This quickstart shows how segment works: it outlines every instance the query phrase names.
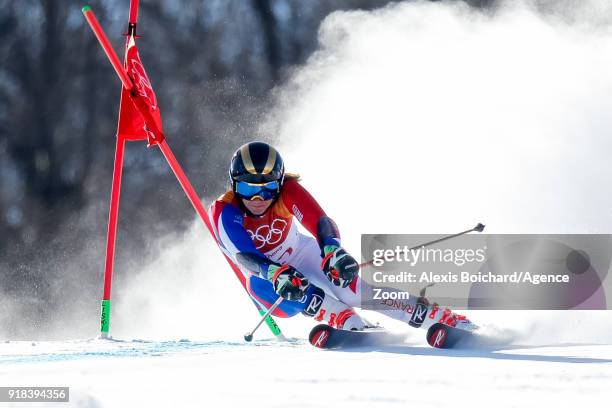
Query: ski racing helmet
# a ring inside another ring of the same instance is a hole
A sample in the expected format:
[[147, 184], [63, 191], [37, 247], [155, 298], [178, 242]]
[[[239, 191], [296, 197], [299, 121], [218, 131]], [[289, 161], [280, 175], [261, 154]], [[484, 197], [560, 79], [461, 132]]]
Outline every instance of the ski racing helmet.
[[245, 144], [236, 150], [231, 160], [229, 172], [233, 192], [240, 198], [248, 200], [264, 200], [275, 199], [278, 195], [284, 179], [284, 164], [281, 156], [275, 148], [264, 142], [259, 141], [256, 141]]

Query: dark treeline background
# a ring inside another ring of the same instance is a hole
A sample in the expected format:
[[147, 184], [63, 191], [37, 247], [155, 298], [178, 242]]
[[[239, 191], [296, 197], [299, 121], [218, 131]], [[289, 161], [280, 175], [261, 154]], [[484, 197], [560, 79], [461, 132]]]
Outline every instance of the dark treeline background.
[[[54, 310], [66, 306], [75, 290], [95, 294], [100, 293], [120, 84], [81, 13], [81, 0], [0, 0], [0, 297], [0, 314], [15, 313], [15, 305], [19, 305], [20, 319], [2, 319], [11, 337], [34, 336], [49, 327]], [[385, 6], [390, 0], [141, 0], [139, 16], [140, 53], [157, 94], [170, 144], [200, 194], [209, 199], [222, 192], [226, 184], [226, 166], [233, 149], [253, 136], [274, 141], [274, 135], [255, 135], [255, 125], [269, 107], [270, 91], [284, 80], [293, 67], [303, 64], [317, 46], [317, 31], [321, 20], [335, 10], [370, 9]], [[194, 218], [192, 209], [158, 150], [146, 150], [142, 143], [128, 143], [126, 158], [121, 201], [117, 274], [135, 253], [145, 254], [152, 239], [170, 231], [183, 230]], [[89, 2], [119, 54], [122, 58], [129, 0], [93, 0]], [[77, 277], [65, 279], [67, 265], [78, 263]], [[480, 6], [487, 2], [473, 0], [470, 4]]]

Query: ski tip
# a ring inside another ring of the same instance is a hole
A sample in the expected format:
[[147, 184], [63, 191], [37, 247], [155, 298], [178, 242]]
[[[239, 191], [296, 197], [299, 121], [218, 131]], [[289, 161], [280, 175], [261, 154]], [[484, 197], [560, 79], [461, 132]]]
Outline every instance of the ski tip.
[[323, 324], [319, 324], [311, 330], [309, 337], [309, 342], [315, 347], [324, 349], [330, 336], [331, 327], [327, 325]]
[[428, 330], [427, 337], [427, 341], [429, 345], [435, 348], [446, 348], [445, 345], [448, 331], [446, 327], [442, 325], [434, 325]]
[[88, 5], [86, 5], [82, 7], [82, 11], [83, 13], [87, 13], [87, 12], [91, 11], [91, 7]]

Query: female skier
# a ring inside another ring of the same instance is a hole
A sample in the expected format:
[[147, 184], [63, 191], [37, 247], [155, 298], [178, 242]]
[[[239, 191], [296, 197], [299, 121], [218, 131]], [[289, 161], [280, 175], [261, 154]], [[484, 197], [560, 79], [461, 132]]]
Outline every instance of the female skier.
[[[241, 146], [232, 157], [229, 172], [231, 188], [211, 205], [211, 215], [217, 239], [223, 251], [235, 264], [241, 282], [251, 296], [267, 309], [281, 296], [284, 300], [273, 314], [278, 317], [290, 317], [300, 313], [328, 323], [332, 327], [347, 330], [362, 330], [369, 324], [355, 312], [354, 307], [361, 307], [361, 286], [367, 284], [359, 280], [359, 264], [341, 245], [340, 236], [337, 226], [299, 182], [299, 176], [285, 172], [284, 164], [280, 154], [271, 146], [263, 142], [255, 141]], [[433, 323], [440, 322], [450, 326], [471, 329], [476, 328], [469, 320], [435, 304], [430, 304], [422, 297], [411, 296], [401, 309], [386, 303], [379, 305], [379, 312], [417, 327], [429, 328]], [[300, 234], [295, 223], [296, 218], [311, 235]]]

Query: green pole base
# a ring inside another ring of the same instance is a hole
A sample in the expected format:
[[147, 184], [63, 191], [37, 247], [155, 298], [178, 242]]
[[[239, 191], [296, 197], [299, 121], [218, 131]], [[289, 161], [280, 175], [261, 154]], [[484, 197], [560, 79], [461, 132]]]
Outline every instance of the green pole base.
[[[270, 314], [265, 320], [266, 323], [273, 335], [277, 337], [282, 334], [280, 329]], [[261, 309], [259, 311], [262, 316], [266, 313], [266, 311]]]
[[110, 299], [106, 300], [102, 300], [101, 307], [101, 338], [108, 338], [108, 335], [110, 323]]

